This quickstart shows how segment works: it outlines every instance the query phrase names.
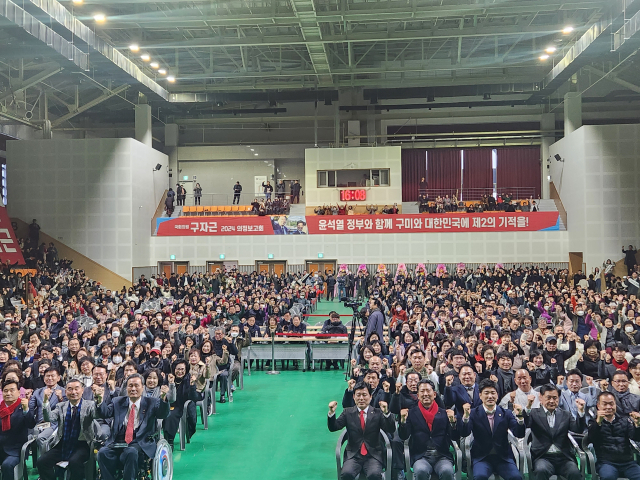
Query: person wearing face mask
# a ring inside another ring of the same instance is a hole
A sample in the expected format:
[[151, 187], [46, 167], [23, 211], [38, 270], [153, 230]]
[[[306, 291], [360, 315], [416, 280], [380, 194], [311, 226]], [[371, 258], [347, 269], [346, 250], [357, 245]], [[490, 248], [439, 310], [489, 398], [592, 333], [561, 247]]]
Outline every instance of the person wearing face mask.
[[171, 365], [169, 359], [163, 359], [160, 348], [162, 347], [162, 343], [159, 347], [154, 346], [149, 353], [149, 359], [141, 365], [141, 369], [143, 373], [149, 371], [147, 370], [156, 369], [160, 371], [166, 375], [171, 373]]
[[393, 313], [391, 321], [389, 325], [389, 329], [393, 329], [397, 328], [398, 324], [402, 324], [408, 321], [407, 313], [402, 307], [401, 303], [396, 303], [393, 307]]
[[621, 343], [634, 355], [640, 354], [640, 330], [636, 330], [633, 321], [628, 320], [623, 323], [622, 329], [618, 329], [615, 333], [615, 337], [617, 341]]

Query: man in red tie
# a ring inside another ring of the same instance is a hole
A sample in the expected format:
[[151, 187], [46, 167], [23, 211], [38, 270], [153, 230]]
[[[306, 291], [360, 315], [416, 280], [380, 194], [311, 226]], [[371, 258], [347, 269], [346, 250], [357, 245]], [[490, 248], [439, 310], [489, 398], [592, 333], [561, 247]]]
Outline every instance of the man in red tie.
[[140, 460], [146, 457], [153, 458], [156, 450], [157, 436], [157, 419], [163, 419], [168, 416], [170, 409], [169, 404], [166, 400], [167, 386], [162, 386], [160, 398], [143, 397], [144, 383], [142, 376], [138, 374], [133, 374], [127, 378], [126, 383], [127, 396], [113, 398], [112, 403], [102, 402], [103, 387], [97, 387], [93, 393], [98, 407], [97, 412], [101, 418], [114, 418], [110, 437], [103, 448], [98, 451], [98, 463], [103, 480], [115, 480], [116, 469], [121, 468], [123, 480], [135, 480], [138, 467]]
[[380, 480], [383, 466], [385, 462], [380, 433], [381, 429], [390, 434], [395, 431], [395, 424], [394, 419], [388, 409], [387, 403], [383, 401], [379, 402], [379, 409], [370, 406], [371, 396], [370, 387], [362, 382], [354, 385], [353, 394], [356, 406], [344, 409], [342, 413], [337, 419], [335, 414], [337, 402], [333, 401], [329, 404], [328, 427], [332, 433], [346, 427], [348, 434], [348, 442], [345, 452], [345, 459], [341, 472], [341, 480], [353, 480], [363, 471], [368, 480]]

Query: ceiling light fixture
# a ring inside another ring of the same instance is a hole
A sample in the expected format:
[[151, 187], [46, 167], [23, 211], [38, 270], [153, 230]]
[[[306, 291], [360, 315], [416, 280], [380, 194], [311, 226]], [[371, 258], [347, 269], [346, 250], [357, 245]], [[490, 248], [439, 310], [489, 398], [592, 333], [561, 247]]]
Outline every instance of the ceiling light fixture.
[[133, 44], [129, 46], [130, 51], [134, 52], [138, 52], [139, 50], [139, 46], [137, 44]]
[[546, 53], [551, 54], [557, 51], [557, 48], [554, 46], [550, 46], [545, 49], [545, 51]]
[[101, 13], [95, 13], [93, 17], [96, 22], [99, 23], [103, 23], [106, 21], [106, 17], [105, 14]]
[[253, 148], [250, 149], [252, 152], [255, 151]]
[[173, 76], [168, 76], [167, 79], [168, 82], [173, 83], [176, 81], [175, 77]]
[[574, 27], [572, 26], [565, 26], [567, 27], [563, 28], [562, 33], [566, 35], [572, 33], [574, 31]]
[[149, 54], [143, 54], [139, 57], [145, 62], [151, 61], [150, 60], [151, 58]]
[[255, 157], [256, 156], [260, 155], [258, 153], [254, 153]]
[[82, 4], [83, 2], [83, 0], [73, 0], [73, 3], [77, 5]]
[[159, 68], [158, 73], [162, 75], [166, 75], [167, 71], [164, 69], [160, 69]]
[[550, 55], [544, 54], [539, 57], [539, 59], [542, 61], [544, 61], [548, 59]]
[[152, 62], [151, 64], [150, 62], [150, 67], [154, 69], [158, 69], [159, 68], [159, 64], [156, 62]]

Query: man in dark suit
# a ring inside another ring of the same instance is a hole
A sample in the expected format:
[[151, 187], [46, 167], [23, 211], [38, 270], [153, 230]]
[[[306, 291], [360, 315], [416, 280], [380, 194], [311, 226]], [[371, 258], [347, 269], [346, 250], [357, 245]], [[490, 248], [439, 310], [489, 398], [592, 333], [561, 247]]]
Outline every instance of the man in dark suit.
[[400, 422], [398, 430], [399, 436], [402, 440], [409, 439], [410, 462], [411, 462], [416, 480], [428, 480], [434, 472], [440, 480], [453, 480], [453, 457], [449, 449], [452, 440], [458, 440], [459, 436], [456, 427], [456, 418], [453, 410], [440, 409], [435, 401], [436, 391], [434, 384], [429, 380], [421, 380], [418, 386], [418, 395], [419, 403], [410, 410], [406, 409], [401, 410]]
[[461, 367], [458, 375], [460, 383], [457, 385], [453, 385], [454, 375], [448, 375], [445, 377], [444, 400], [445, 405], [449, 408], [453, 406], [458, 416], [462, 416], [463, 412], [463, 405], [469, 403], [472, 409], [482, 404], [476, 382], [476, 374], [474, 369], [468, 363]]
[[95, 416], [95, 402], [81, 399], [85, 388], [79, 379], [71, 379], [66, 386], [66, 394], [68, 401], [53, 403], [56, 398], [52, 388], [48, 387], [43, 391], [43, 417], [45, 421], [49, 421], [57, 426], [56, 435], [50, 438], [51, 444], [49, 450], [39, 456], [37, 463], [38, 472], [42, 480], [52, 480], [56, 478], [55, 467], [58, 462], [65, 461], [69, 462], [68, 469], [72, 480], [82, 480], [84, 476], [84, 463], [90, 458], [90, 445], [94, 437], [93, 423]]
[[541, 407], [533, 409], [529, 412], [525, 412], [525, 424], [532, 432], [531, 454], [533, 465], [532, 480], [547, 480], [554, 475], [560, 476], [568, 480], [580, 480], [581, 476], [568, 436], [569, 431], [576, 433], [582, 433], [586, 427], [585, 408], [586, 402], [581, 399], [576, 399], [578, 415], [575, 420], [570, 412], [564, 411], [558, 408], [560, 398], [558, 389], [553, 384], [541, 385], [539, 392]]
[[370, 406], [371, 396], [370, 387], [360, 382], [354, 386], [354, 399], [356, 406], [344, 409], [341, 415], [336, 419], [335, 413], [337, 405], [337, 401], [333, 401], [329, 404], [328, 423], [329, 431], [334, 432], [346, 427], [348, 434], [348, 442], [345, 452], [345, 459], [341, 472], [341, 480], [354, 480], [362, 470], [368, 480], [380, 480], [384, 463], [383, 445], [380, 440], [380, 429], [390, 434], [395, 431], [395, 423], [386, 402], [380, 402], [380, 409]]
[[95, 399], [98, 406], [98, 415], [104, 418], [114, 418], [111, 434], [104, 447], [98, 451], [98, 462], [103, 480], [113, 480], [118, 466], [122, 467], [122, 480], [135, 480], [139, 462], [145, 455], [151, 459], [155, 456], [157, 440], [157, 420], [166, 418], [170, 410], [169, 404], [166, 400], [168, 386], [162, 385], [160, 398], [143, 397], [144, 385], [143, 377], [138, 374], [133, 374], [126, 379], [126, 396], [116, 397], [108, 404], [102, 401], [103, 387], [97, 387], [94, 392]]
[[515, 404], [512, 412], [497, 405], [498, 397], [498, 390], [496, 384], [488, 378], [479, 383], [479, 393], [482, 404], [472, 410], [470, 404], [464, 404], [462, 420], [458, 422], [458, 431], [461, 437], [466, 437], [473, 433], [474, 441], [471, 450], [471, 457], [474, 480], [487, 480], [493, 474], [499, 475], [504, 480], [522, 480], [522, 476], [516, 466], [511, 447], [508, 440], [508, 430], [512, 432], [515, 437], [521, 438], [525, 437], [525, 428], [522, 405]]
[[1, 424], [0, 439], [0, 456], [2, 476], [2, 480], [21, 480], [19, 479], [14, 479], [14, 467], [18, 465], [20, 461], [20, 452], [23, 444], [27, 442], [28, 436], [28, 429], [35, 427], [35, 419], [28, 407], [29, 398], [19, 399], [20, 387], [18, 381], [11, 379], [5, 379], [2, 385], [3, 399], [0, 403], [0, 420]]

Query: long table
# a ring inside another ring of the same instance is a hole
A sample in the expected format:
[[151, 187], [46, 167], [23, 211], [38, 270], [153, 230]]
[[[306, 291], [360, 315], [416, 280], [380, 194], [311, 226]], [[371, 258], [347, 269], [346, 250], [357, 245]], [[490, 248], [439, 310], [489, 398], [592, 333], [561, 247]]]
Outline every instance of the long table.
[[[314, 336], [289, 336], [274, 338], [274, 360], [303, 360], [303, 371], [307, 370], [308, 361], [310, 362], [315, 372], [315, 360], [346, 360], [348, 356], [348, 343], [344, 337], [338, 338], [329, 338], [321, 340]], [[252, 338], [252, 344], [244, 349], [242, 363], [246, 362], [248, 375], [251, 375], [250, 360], [271, 360], [272, 354], [271, 338]]]

